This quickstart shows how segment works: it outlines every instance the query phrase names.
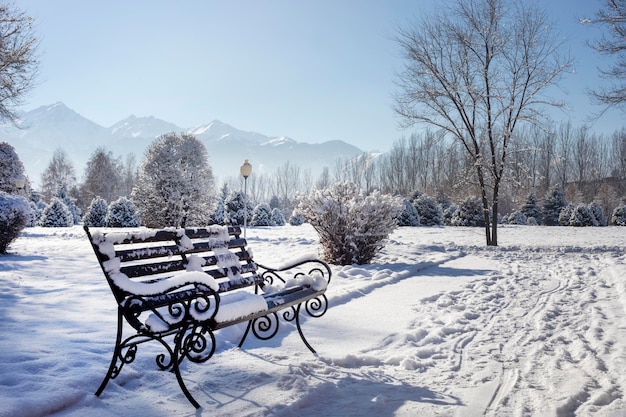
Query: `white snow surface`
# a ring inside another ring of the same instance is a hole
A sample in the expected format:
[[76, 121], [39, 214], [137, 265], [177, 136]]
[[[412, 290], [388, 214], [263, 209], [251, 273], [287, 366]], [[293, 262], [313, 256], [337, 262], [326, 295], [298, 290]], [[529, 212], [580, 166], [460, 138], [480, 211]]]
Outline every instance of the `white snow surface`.
[[[292, 324], [283, 325], [278, 335], [266, 343], [249, 337], [242, 350], [236, 347], [243, 330], [242, 325], [217, 331], [217, 353], [205, 364], [183, 363], [182, 374], [187, 386], [202, 408], [195, 411], [182, 394], [172, 373], [157, 370], [154, 356], [160, 352], [158, 344], [140, 346], [135, 362], [124, 367], [118, 379], [112, 380], [99, 398], [94, 395], [109, 365], [115, 338], [116, 318], [115, 302], [82, 228], [26, 228], [0, 260], [0, 416], [296, 416], [357, 417], [418, 416], [626, 416], [626, 227], [593, 228], [504, 226], [499, 229], [499, 247], [485, 247], [482, 228], [401, 228], [395, 231], [371, 266], [332, 266], [334, 276], [326, 292], [331, 306], [324, 317], [303, 319], [303, 331], [319, 355], [309, 353]], [[250, 229], [246, 232], [257, 262], [270, 266], [286, 264], [289, 259], [306, 257], [319, 252], [318, 236], [309, 225]]]

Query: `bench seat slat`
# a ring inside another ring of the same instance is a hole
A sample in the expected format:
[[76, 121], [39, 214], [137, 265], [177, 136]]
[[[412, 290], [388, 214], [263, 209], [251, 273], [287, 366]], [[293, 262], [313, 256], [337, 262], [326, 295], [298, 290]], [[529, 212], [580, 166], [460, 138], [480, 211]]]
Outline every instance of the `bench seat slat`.
[[218, 247], [227, 247], [231, 250], [245, 247], [246, 241], [242, 238], [233, 238], [228, 241], [226, 245], [221, 244], [217, 245], [213, 242], [194, 242], [194, 249], [183, 249], [179, 246], [174, 244], [162, 246], [122, 249], [116, 250], [116, 256], [120, 258], [121, 262], [126, 262], [152, 259], [162, 257], [168, 257], [192, 254], [196, 253], [209, 252]]

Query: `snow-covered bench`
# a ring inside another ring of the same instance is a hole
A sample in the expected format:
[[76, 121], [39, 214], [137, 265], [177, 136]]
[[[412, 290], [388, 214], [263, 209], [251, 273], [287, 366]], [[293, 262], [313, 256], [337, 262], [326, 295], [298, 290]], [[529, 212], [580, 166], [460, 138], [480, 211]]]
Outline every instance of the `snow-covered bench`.
[[192, 229], [91, 229], [84, 227], [117, 303], [118, 316], [117, 333], [114, 351], [109, 369], [95, 395], [100, 395], [110, 379], [116, 378], [124, 365], [133, 362], [140, 344], [151, 341], [159, 342], [165, 351], [156, 356], [156, 363], [162, 370], [173, 370], [181, 389], [187, 398], [196, 408], [200, 407], [186, 387], [180, 373], [180, 363], [186, 358], [195, 363], [205, 362], [214, 354], [216, 347], [215, 331], [232, 325], [248, 322], [239, 346], [241, 347], [250, 331], [259, 339], [268, 340], [277, 334], [279, 325], [279, 310], [284, 320], [294, 322], [304, 343], [311, 351], [315, 352], [302, 333], [300, 315], [304, 310], [309, 316], [318, 317], [324, 315], [327, 309], [326, 287], [331, 277], [330, 267], [319, 260], [302, 260], [294, 264], [276, 269], [263, 266], [254, 262], [244, 239], [240, 237], [240, 228], [215, 226]]

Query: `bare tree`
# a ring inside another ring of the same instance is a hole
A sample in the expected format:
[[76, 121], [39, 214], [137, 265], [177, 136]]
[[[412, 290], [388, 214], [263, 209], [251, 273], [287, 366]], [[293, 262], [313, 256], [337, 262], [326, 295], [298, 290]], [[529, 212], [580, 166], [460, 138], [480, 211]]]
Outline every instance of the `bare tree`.
[[572, 63], [569, 57], [561, 57], [562, 43], [546, 20], [546, 15], [537, 8], [519, 1], [489, 0], [457, 0], [452, 7], [431, 16], [423, 16], [412, 29], [400, 29], [397, 40], [407, 59], [406, 69], [398, 76], [399, 92], [396, 96], [394, 108], [405, 126], [422, 123], [442, 129], [460, 142], [473, 161], [483, 204], [487, 245], [497, 245], [497, 221], [489, 222], [490, 214], [496, 219], [498, 212], [498, 198], [510, 141], [519, 122], [537, 120], [540, 116], [538, 106], [546, 104], [559, 106], [542, 95], [546, 89], [557, 82], [563, 73]]
[[37, 52], [38, 42], [34, 35], [32, 18], [27, 15], [12, 5], [2, 4], [0, 8], [0, 120], [9, 120], [15, 123], [16, 117], [14, 108], [21, 104], [24, 96], [34, 85], [38, 64], [38, 56]]
[[610, 106], [614, 105], [622, 107], [626, 104], [626, 0], [605, 0], [604, 6], [596, 15], [594, 19], [581, 19], [581, 23], [587, 24], [591, 23], [605, 26], [609, 32], [609, 36], [602, 37], [601, 39], [589, 45], [602, 55], [617, 56], [616, 62], [607, 69], [600, 69], [600, 75], [608, 79], [614, 80], [615, 83], [605, 88], [592, 91], [592, 97], [600, 103], [609, 105]]
[[41, 190], [45, 201], [50, 201], [60, 188], [64, 186], [68, 189], [72, 189], [76, 182], [76, 178], [74, 166], [63, 149], [59, 148], [54, 151], [50, 163], [41, 175], [42, 183]]

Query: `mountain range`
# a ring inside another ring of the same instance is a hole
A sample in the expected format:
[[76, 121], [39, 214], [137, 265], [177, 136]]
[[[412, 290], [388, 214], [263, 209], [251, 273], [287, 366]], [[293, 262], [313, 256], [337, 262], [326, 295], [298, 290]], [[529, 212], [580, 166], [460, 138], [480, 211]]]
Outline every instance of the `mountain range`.
[[108, 128], [91, 121], [60, 102], [52, 105], [44, 106], [20, 114], [17, 126], [7, 125], [0, 127], [0, 141], [5, 141], [13, 145], [24, 165], [29, 178], [36, 188], [40, 181], [42, 172], [48, 167], [55, 149], [62, 148], [72, 162], [79, 180], [83, 175], [86, 163], [97, 148], [102, 147], [118, 156], [125, 158], [128, 154], [135, 154], [138, 166], [144, 158], [145, 152], [158, 136], [170, 132], [194, 134], [206, 146], [211, 167], [218, 182], [239, 174], [239, 168], [246, 158], [253, 166], [253, 173], [271, 173], [288, 162], [310, 172], [315, 178], [326, 167], [332, 168], [337, 159], [348, 159], [364, 153], [360, 149], [343, 141], [336, 140], [313, 144], [297, 141], [287, 137], [270, 137], [254, 132], [246, 132], [217, 120], [190, 128], [182, 128], [172, 123], [153, 117], [137, 117], [132, 115]]

